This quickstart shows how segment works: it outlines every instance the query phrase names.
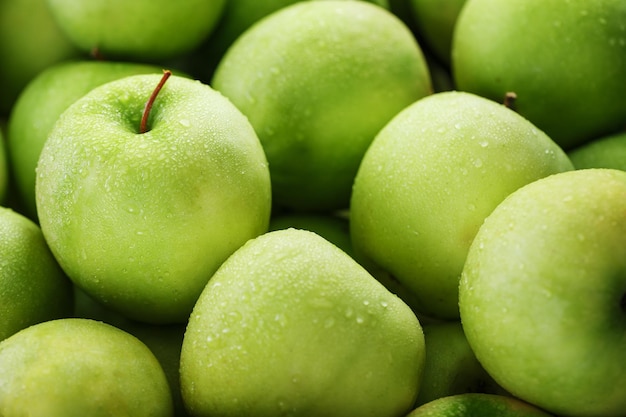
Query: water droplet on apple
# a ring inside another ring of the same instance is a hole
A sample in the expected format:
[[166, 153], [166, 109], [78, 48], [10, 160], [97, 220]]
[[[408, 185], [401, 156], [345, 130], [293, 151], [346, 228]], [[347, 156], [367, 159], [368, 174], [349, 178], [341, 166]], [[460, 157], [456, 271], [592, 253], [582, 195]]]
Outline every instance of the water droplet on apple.
[[483, 166], [483, 162], [482, 159], [478, 158], [477, 158], [473, 161], [473, 165], [478, 168], [482, 167]]
[[360, 316], [357, 316], [356, 319], [356, 323], [359, 324], [363, 324], [364, 322], [364, 318]]
[[179, 122], [182, 126], [187, 127], [191, 126], [190, 125], [190, 121], [187, 119], [180, 119]]
[[489, 146], [489, 142], [487, 140], [483, 140], [479, 142], [479, 145], [483, 148], [487, 148]]
[[381, 301], [380, 304], [383, 308], [387, 308], [388, 306], [388, 302], [384, 301]]

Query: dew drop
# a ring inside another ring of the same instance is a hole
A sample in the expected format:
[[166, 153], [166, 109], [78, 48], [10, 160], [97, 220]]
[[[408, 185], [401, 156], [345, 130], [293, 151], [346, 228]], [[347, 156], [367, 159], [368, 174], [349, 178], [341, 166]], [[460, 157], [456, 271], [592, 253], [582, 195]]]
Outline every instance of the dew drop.
[[180, 119], [179, 122], [182, 126], [187, 127], [191, 126], [190, 125], [190, 121], [187, 119]]

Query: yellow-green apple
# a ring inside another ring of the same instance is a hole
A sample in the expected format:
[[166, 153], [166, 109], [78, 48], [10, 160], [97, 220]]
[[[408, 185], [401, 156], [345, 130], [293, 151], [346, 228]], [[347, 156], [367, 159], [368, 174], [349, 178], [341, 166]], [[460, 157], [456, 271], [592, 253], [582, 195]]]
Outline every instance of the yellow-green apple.
[[63, 272], [50, 251], [38, 225], [19, 213], [5, 207], [0, 207], [0, 310], [1, 314], [0, 325], [0, 341], [24, 328], [37, 323], [70, 315], [73, 309], [72, 283]]
[[259, 136], [268, 159], [272, 181], [273, 198], [275, 205], [304, 211], [344, 209], [348, 206], [352, 183], [362, 156], [380, 128], [399, 111], [417, 99], [430, 93], [432, 86], [423, 54], [413, 35], [399, 19], [386, 9], [364, 1], [301, 1], [270, 14], [245, 31], [231, 46], [219, 63], [211, 85], [229, 98], [249, 119]]
[[41, 71], [49, 66], [67, 59], [75, 58], [80, 55], [79, 51], [65, 36], [55, 22], [48, 8], [46, 0], [1, 0], [0, 6], [0, 115], [8, 115], [15, 101], [23, 88]]
[[539, 129], [509, 108], [471, 93], [450, 91], [433, 94], [419, 100], [398, 114], [381, 130], [364, 156], [354, 183], [350, 212], [351, 236], [355, 252], [388, 272], [416, 298], [411, 304], [424, 314], [437, 318], [458, 319], [458, 283], [469, 247], [484, 218], [509, 194], [521, 186], [547, 175], [574, 169], [565, 152]]
[[615, 133], [610, 135], [599, 137], [569, 151], [568, 155], [576, 169], [595, 168], [609, 168], [626, 170], [626, 131]]
[[623, 416], [626, 409], [626, 334], [625, 326], [626, 254], [626, 171], [600, 168], [577, 170], [555, 174], [531, 183], [513, 192], [487, 217], [470, 248], [460, 283], [460, 312], [465, 334], [477, 358], [497, 383], [513, 395], [560, 416]]
[[21, 201], [20, 206], [24, 214], [37, 221], [35, 195], [35, 170], [43, 145], [60, 114], [75, 101], [97, 86], [122, 77], [142, 73], [162, 73], [161, 67], [138, 63], [84, 60], [73, 60], [52, 65], [41, 72], [30, 81], [22, 91], [15, 102], [8, 120], [7, 135], [8, 154], [11, 162], [11, 170], [16, 192]]
[[173, 417], [172, 399], [164, 372], [157, 359], [147, 346], [135, 337], [113, 326], [95, 320], [72, 318], [62, 318], [33, 325], [0, 342], [0, 415], [7, 417], [27, 416], [74, 417], [89, 416], [94, 417], [125, 416]]
[[330, 417], [401, 416], [411, 409], [418, 391], [424, 359], [424, 339], [420, 323], [409, 307], [400, 299], [388, 291], [363, 268], [344, 252], [314, 232], [294, 228], [269, 232], [249, 241], [225, 261], [206, 286], [191, 314], [182, 345], [180, 374], [183, 400], [193, 416], [326, 416]]
[[613, 132], [625, 126], [626, 114], [623, 99], [626, 93], [626, 3], [622, 0], [599, 0], [591, 2], [587, 0], [472, 0], [463, 7], [457, 21], [452, 42], [452, 64], [455, 82], [458, 89], [475, 93], [500, 102], [507, 93], [514, 92], [516, 96], [515, 109], [547, 134], [566, 150], [590, 140]]
[[408, 414], [406, 417], [551, 417], [552, 415], [533, 405], [516, 398], [507, 395], [480, 393], [466, 393], [447, 396], [429, 402], [418, 407]]
[[224, 8], [226, 0], [183, 0], [175, 2], [163, 1], [156, 3], [150, 0], [91, 0], [87, 2], [80, 0], [47, 0], [50, 11], [58, 26], [77, 47], [86, 52], [96, 51], [106, 58], [127, 59], [140, 61], [166, 59], [189, 53], [211, 34], [220, 18]]
[[243, 243], [267, 230], [271, 208], [270, 178], [266, 159], [257, 136], [244, 115], [222, 95], [201, 82], [174, 75], [168, 79], [166, 71], [163, 76], [148, 74], [129, 76], [96, 87], [65, 110], [55, 124], [41, 152], [36, 176], [36, 204], [42, 231], [53, 253], [71, 280], [95, 299], [112, 309], [137, 320], [159, 323], [186, 321], [197, 298], [211, 276], [223, 261]]

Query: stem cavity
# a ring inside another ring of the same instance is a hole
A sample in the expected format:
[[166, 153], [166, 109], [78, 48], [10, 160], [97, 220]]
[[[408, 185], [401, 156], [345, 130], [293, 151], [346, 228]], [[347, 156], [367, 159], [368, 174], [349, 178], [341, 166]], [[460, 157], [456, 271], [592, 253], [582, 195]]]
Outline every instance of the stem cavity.
[[140, 124], [139, 132], [140, 134], [144, 133], [148, 131], [148, 121], [151, 110], [155, 100], [167, 80], [172, 74], [170, 70], [164, 70], [163, 75], [161, 79], [152, 93], [145, 105], [142, 116]]

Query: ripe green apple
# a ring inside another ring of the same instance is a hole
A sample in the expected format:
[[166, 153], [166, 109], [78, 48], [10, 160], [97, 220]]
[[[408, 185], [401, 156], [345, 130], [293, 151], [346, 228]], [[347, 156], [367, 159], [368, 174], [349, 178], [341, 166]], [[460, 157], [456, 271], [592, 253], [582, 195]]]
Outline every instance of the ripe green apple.
[[229, 49], [219, 64], [211, 85], [229, 98], [250, 120], [261, 140], [269, 162], [274, 203], [279, 208], [285, 207], [304, 211], [344, 209], [348, 206], [352, 183], [362, 156], [380, 128], [399, 111], [417, 99], [430, 93], [432, 86], [423, 54], [413, 35], [399, 19], [386, 9], [364, 1], [301, 1], [271, 14], [245, 31]]
[[0, 341], [24, 328], [43, 321], [68, 316], [73, 311], [72, 283], [63, 272], [50, 251], [38, 225], [17, 212], [5, 207], [0, 207], [0, 317]]
[[549, 417], [552, 415], [539, 408], [516, 398], [504, 395], [481, 393], [466, 393], [443, 397], [422, 405], [409, 413], [406, 417]]
[[161, 67], [138, 63], [82, 60], [61, 62], [51, 66], [41, 72], [27, 84], [16, 101], [8, 120], [7, 141], [8, 152], [11, 163], [11, 171], [24, 213], [33, 219], [37, 220], [35, 193], [35, 170], [43, 144], [60, 114], [76, 100], [97, 86], [122, 77], [142, 73], [162, 73]]
[[416, 309], [435, 318], [458, 319], [458, 282], [470, 244], [484, 219], [508, 194], [523, 185], [550, 174], [573, 169], [571, 162], [561, 148], [526, 119], [502, 105], [470, 93], [451, 91], [434, 94], [419, 100], [398, 114], [381, 130], [364, 156], [355, 180], [351, 202], [350, 223], [353, 246], [360, 257], [366, 258], [388, 272], [417, 299]]
[[625, 311], [626, 275], [626, 171], [611, 169], [582, 169], [556, 174], [533, 182], [515, 191], [500, 204], [485, 221], [471, 246], [460, 284], [460, 313], [467, 339], [481, 364], [499, 384], [513, 395], [558, 415], [577, 416], [623, 416], [626, 409], [626, 353]]
[[484, 393], [503, 394], [504, 392], [493, 380], [478, 361], [465, 336], [460, 321], [439, 321], [426, 323], [422, 326], [425, 338], [426, 356], [420, 390], [415, 405], [422, 405], [442, 397], [466, 393]]
[[515, 109], [567, 150], [597, 137], [606, 135], [624, 127], [626, 111], [623, 101], [626, 94], [626, 3], [622, 0], [509, 0], [471, 0], [460, 13], [454, 33], [452, 51], [452, 64], [456, 86], [459, 90], [469, 91], [501, 102], [507, 91], [516, 93]]
[[0, 415], [5, 417], [30, 416], [63, 417], [104, 416], [169, 417], [173, 416], [172, 400], [165, 374], [158, 361], [146, 345], [133, 336], [113, 326], [94, 320], [71, 318], [63, 318], [33, 325], [0, 342]]
[[8, 115], [21, 90], [41, 71], [49, 66], [67, 59], [79, 57], [79, 51], [64, 35], [57, 25], [47, 7], [46, 0], [1, 0], [0, 5], [0, 64], [0, 115]]
[[[41, 228], [52, 251], [67, 275], [84, 291], [108, 307], [136, 320], [158, 323], [186, 321], [195, 301], [211, 276], [222, 262], [243, 243], [267, 230], [271, 208], [271, 194], [268, 165], [259, 140], [245, 116], [224, 97], [206, 84], [173, 74], [160, 91], [156, 87], [167, 78], [154, 74], [142, 74], [122, 78], [97, 87], [75, 102], [60, 116], [42, 149], [37, 169], [36, 200]], [[153, 93], [158, 93], [149, 112], [143, 110]], [[149, 116], [146, 128], [142, 129], [145, 114]]]
[[594, 168], [609, 168], [626, 170], [626, 131], [621, 132], [597, 138], [569, 151], [568, 156], [577, 169]]
[[425, 48], [426, 48], [448, 69], [451, 64], [451, 57], [452, 39], [457, 20], [461, 10], [465, 4], [466, 0], [409, 0], [410, 10], [415, 22], [416, 31]]
[[51, 12], [59, 27], [75, 45], [83, 51], [90, 52], [95, 50], [104, 57], [118, 59], [122, 58], [140, 61], [170, 58], [182, 55], [191, 51], [210, 35], [220, 18], [224, 8], [226, 0], [185, 0], [176, 2], [143, 0], [91, 0], [87, 2], [80, 0], [47, 0]]
[[410, 410], [418, 392], [424, 359], [424, 338], [419, 321], [403, 301], [388, 291], [347, 254], [314, 232], [294, 228], [269, 232], [251, 240], [233, 254], [220, 268], [206, 286], [191, 315], [183, 341], [180, 366], [182, 395], [189, 412], [195, 416], [234, 416], [265, 417], [281, 415], [342, 417], [399, 416]]

